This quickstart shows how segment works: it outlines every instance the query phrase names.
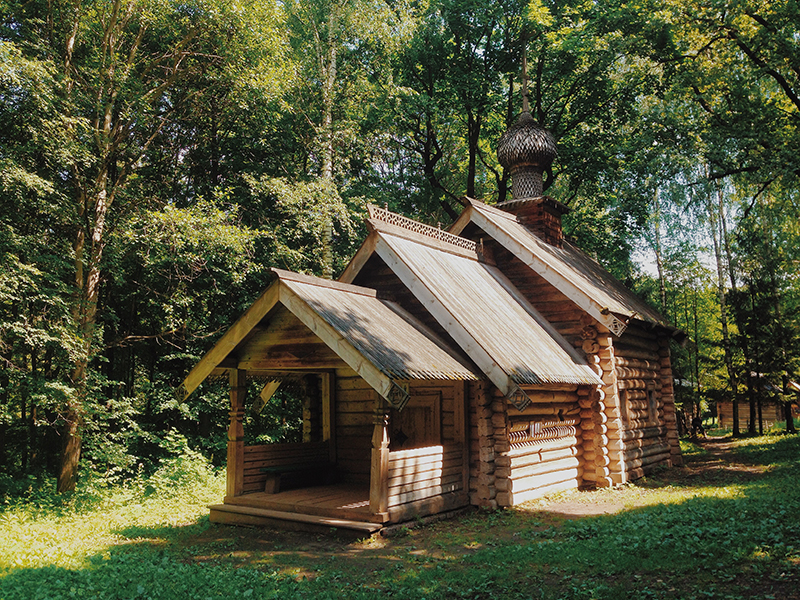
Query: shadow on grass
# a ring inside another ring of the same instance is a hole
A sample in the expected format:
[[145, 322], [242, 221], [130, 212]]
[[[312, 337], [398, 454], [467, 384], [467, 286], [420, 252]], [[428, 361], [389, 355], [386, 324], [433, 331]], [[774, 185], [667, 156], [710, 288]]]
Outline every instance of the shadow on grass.
[[702, 478], [672, 481], [674, 472], [660, 474], [646, 483], [697, 490], [698, 495], [681, 502], [633, 509], [611, 515], [564, 521], [555, 526], [540, 513], [522, 510], [473, 515], [411, 531], [402, 537], [349, 544], [326, 536], [251, 528], [209, 525], [204, 519], [182, 530], [169, 527], [129, 527], [116, 532], [132, 542], [88, 558], [84, 568], [73, 570], [56, 568], [10, 569], [0, 579], [0, 599], [73, 598], [369, 598], [389, 595], [395, 598], [519, 598], [616, 600], [625, 597], [674, 599], [713, 598], [800, 599], [800, 482], [798, 464], [800, 441], [794, 437], [734, 454], [734, 460], [765, 467], [754, 473], [736, 471], [736, 462], [717, 469], [718, 481], [711, 466]]

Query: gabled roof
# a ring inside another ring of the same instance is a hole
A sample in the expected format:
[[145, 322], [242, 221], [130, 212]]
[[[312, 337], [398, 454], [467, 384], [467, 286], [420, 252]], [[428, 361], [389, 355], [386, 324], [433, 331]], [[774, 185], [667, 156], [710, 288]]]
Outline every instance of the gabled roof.
[[[233, 368], [249, 348], [259, 348], [263, 351], [266, 345], [279, 346], [282, 342], [270, 328], [270, 322], [282, 311], [287, 311], [357, 373], [394, 406], [401, 409], [408, 399], [408, 394], [396, 381], [412, 379], [474, 380], [482, 378], [479, 372], [421, 323], [396, 303], [369, 289], [274, 269], [278, 278], [254, 303], [194, 367], [183, 383], [184, 395], [188, 396], [206, 378], [222, 365]], [[288, 347], [299, 342], [283, 341]]]
[[596, 385], [601, 383], [584, 358], [549, 324], [496, 267], [480, 260], [475, 243], [412, 221], [407, 225], [402, 217], [371, 207], [372, 220], [367, 221], [372, 233], [341, 278], [352, 282], [370, 255], [377, 254], [491, 381], [520, 408], [531, 402], [519, 386], [547, 384], [587, 384]]
[[595, 261], [571, 243], [565, 241], [561, 249], [543, 241], [517, 220], [514, 215], [473, 199], [466, 198], [468, 206], [449, 231], [454, 234], [460, 234], [471, 221], [528, 266], [616, 335], [621, 336], [630, 320], [635, 319], [651, 325], [658, 325], [675, 332], [663, 316], [630, 291]]

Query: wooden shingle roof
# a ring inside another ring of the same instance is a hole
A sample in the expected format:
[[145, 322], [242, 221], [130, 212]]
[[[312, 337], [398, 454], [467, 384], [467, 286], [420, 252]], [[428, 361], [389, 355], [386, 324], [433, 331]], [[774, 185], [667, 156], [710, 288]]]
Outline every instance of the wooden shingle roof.
[[676, 331], [659, 312], [648, 305], [622, 284], [595, 261], [571, 243], [565, 241], [561, 249], [543, 241], [517, 220], [514, 215], [472, 199], [466, 199], [469, 206], [450, 229], [450, 233], [459, 234], [471, 222], [482, 230], [601, 323], [616, 335], [622, 335], [630, 320], [635, 319], [650, 325], [657, 325], [672, 331]]
[[[376, 253], [492, 382], [520, 408], [530, 402], [520, 385], [573, 384], [597, 385], [601, 383], [584, 358], [549, 324], [496, 267], [480, 260], [475, 246], [461, 237], [452, 244], [447, 233], [417, 225], [413, 229], [384, 219], [384, 214], [367, 222], [373, 231], [362, 249], [365, 253]], [[364, 265], [367, 258], [357, 256], [343, 276], [351, 281], [357, 274], [357, 265]]]
[[[401, 409], [408, 399], [408, 393], [398, 381], [413, 379], [472, 380], [482, 379], [481, 373], [420, 322], [396, 303], [381, 296], [374, 290], [275, 269], [278, 278], [251, 306], [194, 367], [182, 384], [185, 398], [219, 368], [253, 368], [269, 370], [272, 361], [279, 368], [286, 368], [279, 358], [286, 354], [331, 357], [354, 370], [394, 407]], [[313, 348], [308, 339], [313, 338], [322, 351]], [[270, 326], [273, 321], [282, 321], [277, 328]], [[297, 365], [303, 365], [302, 357], [295, 360]], [[315, 364], [308, 358], [309, 367]], [[270, 352], [277, 348], [283, 352]]]

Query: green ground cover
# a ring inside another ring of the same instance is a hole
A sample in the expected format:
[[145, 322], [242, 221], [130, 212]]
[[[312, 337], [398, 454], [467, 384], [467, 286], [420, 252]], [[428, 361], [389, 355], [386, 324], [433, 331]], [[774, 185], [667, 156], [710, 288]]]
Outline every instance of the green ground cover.
[[[404, 530], [397, 537], [350, 541], [335, 537], [208, 524], [206, 504], [219, 499], [224, 485], [221, 476], [190, 461], [173, 465], [154, 477], [124, 486], [88, 486], [67, 500], [31, 490], [24, 498], [5, 496], [0, 512], [0, 599], [255, 598], [511, 598], [584, 599], [653, 598], [800, 599], [800, 436], [767, 436], [737, 441], [684, 443], [687, 467], [665, 470], [635, 484], [598, 492], [564, 494], [493, 514], [477, 513], [446, 522]], [[580, 517], [607, 506], [615, 514]]]

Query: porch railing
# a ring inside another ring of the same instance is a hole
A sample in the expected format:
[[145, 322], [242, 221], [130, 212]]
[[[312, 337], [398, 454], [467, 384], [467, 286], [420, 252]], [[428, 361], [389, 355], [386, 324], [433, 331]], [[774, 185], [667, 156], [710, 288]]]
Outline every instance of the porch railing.
[[428, 447], [390, 452], [388, 471], [388, 506], [392, 507], [456, 491], [463, 489], [463, 448], [456, 446], [438, 446]]
[[264, 468], [291, 465], [308, 465], [325, 464], [329, 462], [329, 440], [320, 442], [272, 444], [249, 446], [244, 446], [244, 473], [243, 492], [263, 491], [267, 477], [267, 473], [263, 472]]

